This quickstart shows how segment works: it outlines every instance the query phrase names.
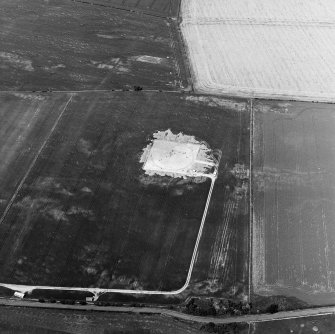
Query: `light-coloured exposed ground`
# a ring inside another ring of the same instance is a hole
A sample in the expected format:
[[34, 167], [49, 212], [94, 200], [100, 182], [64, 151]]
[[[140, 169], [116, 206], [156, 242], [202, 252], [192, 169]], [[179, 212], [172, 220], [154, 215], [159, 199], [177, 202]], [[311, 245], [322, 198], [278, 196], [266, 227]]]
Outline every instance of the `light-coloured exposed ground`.
[[170, 129], [163, 131], [158, 131], [153, 135], [154, 139], [144, 150], [140, 161], [144, 163], [143, 168], [148, 175], [156, 175], [178, 177], [202, 177], [216, 178], [217, 169], [213, 167], [218, 164], [218, 160], [214, 156], [206, 143], [197, 141], [194, 136], [185, 135], [181, 133], [177, 134], [173, 134]]
[[305, 1], [289, 0], [284, 3], [273, 0], [260, 1], [245, 0], [229, 1], [215, 0], [208, 2], [197, 0], [183, 0], [182, 5], [182, 16], [183, 20], [181, 27], [188, 50], [191, 65], [195, 88], [198, 92], [214, 94], [226, 94], [244, 96], [264, 97], [333, 102], [335, 101], [335, 3], [330, 0], [323, 1], [311, 0]]
[[182, 0], [182, 12], [183, 18], [190, 19], [193, 23], [195, 19], [205, 19], [212, 22], [215, 18], [222, 21], [226, 21], [227, 19], [255, 21], [258, 20], [275, 21], [284, 20], [282, 21], [316, 22], [334, 22], [335, 16], [335, 2], [328, 0], [284, 0], [279, 1], [273, 0], [254, 1], [250, 0], [213, 0], [206, 2], [202, 0]]

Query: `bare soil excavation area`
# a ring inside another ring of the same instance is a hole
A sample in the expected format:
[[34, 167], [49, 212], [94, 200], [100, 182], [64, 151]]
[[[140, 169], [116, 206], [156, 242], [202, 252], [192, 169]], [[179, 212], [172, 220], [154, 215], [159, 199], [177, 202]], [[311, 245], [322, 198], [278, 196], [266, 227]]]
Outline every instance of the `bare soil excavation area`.
[[263, 294], [281, 294], [297, 297], [314, 305], [334, 303], [335, 297], [335, 227], [334, 223], [335, 215], [334, 203], [335, 199], [335, 134], [334, 130], [335, 122], [334, 106], [330, 105], [298, 103], [268, 102], [259, 102], [255, 104], [254, 161], [253, 201], [254, 207], [253, 232], [253, 281], [255, 292]]
[[[1, 241], [0, 256], [0, 282], [5, 283], [57, 286], [160, 290], [170, 291], [181, 288], [185, 282], [209, 191], [211, 180], [205, 177], [172, 177], [145, 173], [140, 159], [144, 149], [156, 131], [170, 129], [174, 133], [188, 134], [223, 152], [218, 178], [210, 204], [208, 216], [211, 231], [205, 230], [206, 238], [222, 238], [221, 244], [225, 242], [224, 232], [219, 229], [224, 218], [228, 241], [234, 234], [236, 240], [236, 229], [231, 232], [229, 224], [248, 215], [248, 209], [230, 208], [248, 197], [248, 180], [235, 165], [241, 162], [247, 163], [249, 114], [245, 102], [170, 93], [156, 93], [113, 92], [109, 93], [65, 94], [53, 94], [68, 103], [42, 149], [38, 152], [28, 170], [22, 166], [27, 174], [12, 197], [12, 202], [7, 201], [0, 228]], [[200, 252], [212, 259], [210, 278], [214, 280], [225, 267], [227, 255], [218, 245], [211, 249], [212, 245], [206, 242], [200, 246]], [[238, 260], [247, 261], [247, 254]], [[227, 201], [227, 206], [222, 208], [223, 201]], [[216, 256], [223, 259], [214, 261]], [[199, 278], [199, 268], [195, 276]]]
[[7, 0], [1, 2], [0, 15], [1, 28], [0, 41], [0, 60], [1, 90], [76, 90], [99, 89], [132, 89], [135, 84], [145, 88], [171, 90], [179, 89], [181, 84], [180, 71], [181, 66], [175, 56], [178, 42], [173, 37], [176, 29], [171, 22], [162, 18], [116, 9], [65, 0], [57, 1], [41, 1]]

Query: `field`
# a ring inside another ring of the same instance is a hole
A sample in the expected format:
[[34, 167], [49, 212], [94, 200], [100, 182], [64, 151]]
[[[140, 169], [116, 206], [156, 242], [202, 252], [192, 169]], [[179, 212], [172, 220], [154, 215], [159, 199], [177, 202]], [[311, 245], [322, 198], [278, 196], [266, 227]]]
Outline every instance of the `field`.
[[222, 127], [215, 127], [216, 131], [222, 131], [225, 135], [225, 142], [222, 148], [223, 154], [219, 176], [216, 182], [201, 241], [197, 260], [192, 277], [190, 288], [192, 295], [201, 295], [234, 298], [247, 299], [249, 292], [249, 186], [250, 155], [249, 106], [239, 100], [239, 107], [235, 107], [239, 112], [235, 117], [231, 116]]
[[205, 6], [202, 0], [182, 1], [182, 12], [183, 18], [194, 20], [205, 20], [212, 21], [215, 19], [218, 21], [234, 20], [243, 21], [248, 21], [251, 23], [257, 23], [258, 20], [263, 20], [267, 22], [286, 21], [284, 22], [296, 21], [316, 23], [320, 21], [324, 23], [333, 23], [335, 18], [335, 4], [331, 1], [324, 1], [312, 0], [301, 2], [298, 0], [287, 0], [284, 7], [277, 0], [269, 0], [261, 2], [256, 2], [248, 0], [226, 0], [223, 7], [221, 0], [213, 0]]
[[313, 305], [334, 303], [335, 293], [335, 248], [334, 203], [335, 197], [334, 168], [335, 164], [334, 129], [335, 122], [334, 109], [332, 105], [297, 103], [259, 102], [254, 106], [255, 112], [253, 194], [254, 215], [253, 220], [253, 282], [255, 293], [262, 294], [294, 296]]
[[[219, 174], [210, 203], [208, 216], [211, 227], [204, 232], [206, 238], [216, 238], [216, 245], [210, 250], [211, 245], [206, 242], [198, 250], [213, 257], [208, 278], [215, 280], [224, 268], [227, 251], [220, 248], [223, 243], [236, 238], [235, 221], [248, 217], [248, 208], [241, 209], [239, 204], [248, 200], [248, 177], [241, 169], [248, 169], [249, 114], [245, 102], [170, 93], [111, 92], [74, 94], [69, 102], [60, 119], [17, 190], [10, 206], [3, 215], [1, 227], [0, 278], [2, 283], [55, 286], [158, 290], [169, 291], [180, 289], [185, 283], [212, 181], [205, 177], [174, 177], [145, 174], [140, 158], [152, 135], [157, 131], [171, 129], [174, 134], [181, 132], [207, 142], [210, 148], [222, 151]], [[221, 227], [221, 219], [225, 219], [224, 231]], [[245, 167], [239, 167], [238, 163], [245, 163]], [[222, 201], [227, 201], [223, 209]], [[219, 283], [227, 283], [227, 278]]]
[[185, 1], [182, 6], [182, 16], [183, 20], [181, 27], [186, 44], [191, 65], [195, 90], [201, 93], [218, 94], [249, 97], [271, 98], [334, 102], [335, 93], [333, 60], [335, 37], [335, 26], [334, 4], [330, 1], [323, 2], [313, 1], [306, 2], [302, 5], [300, 1], [291, 1], [280, 8], [279, 4], [274, 1], [268, 1], [263, 4], [255, 3], [251, 1], [230, 1], [229, 5], [222, 6], [222, 1], [214, 1], [209, 5], [202, 1]]
[[250, 333], [252, 334], [256, 334], [271, 333], [275, 334], [288, 333], [311, 334], [316, 333], [333, 333], [335, 326], [335, 318], [333, 314], [328, 315], [307, 317], [291, 319], [285, 319], [281, 320], [255, 323], [252, 323]]
[[69, 95], [55, 95], [51, 96], [46, 94], [42, 95], [37, 94], [1, 93], [0, 116], [1, 118], [0, 129], [0, 216], [1, 216], [15, 194], [16, 189], [20, 188], [20, 183], [29, 169], [39, 151], [52, 132], [53, 127], [69, 99]]
[[175, 57], [178, 42], [173, 39], [172, 24], [165, 19], [112, 8], [90, 5], [85, 3], [62, 0], [58, 1], [42, 1], [7, 0], [2, 2], [0, 10], [1, 28], [0, 42], [1, 46], [0, 59], [1, 77], [0, 90], [48, 90], [131, 89], [136, 85], [147, 89], [177, 90], [182, 86], [180, 72], [182, 59]]
[[170, 334], [201, 334], [200, 325], [174, 319], [164, 316], [156, 315], [134, 314], [106, 312], [97, 312], [62, 310], [40, 309], [24, 307], [2, 307], [0, 315], [0, 330], [2, 333], [37, 334], [49, 334], [72, 333], [80, 334], [84, 333], [111, 334], [159, 334], [163, 333]]
[[[90, 0], [88, 2], [109, 7], [109, 6], [118, 8], [127, 9], [132, 11], [141, 12], [145, 14], [157, 16], [162, 17], [173, 17], [177, 16], [179, 10], [180, 0]], [[77, 1], [80, 2], [80, 0]]]

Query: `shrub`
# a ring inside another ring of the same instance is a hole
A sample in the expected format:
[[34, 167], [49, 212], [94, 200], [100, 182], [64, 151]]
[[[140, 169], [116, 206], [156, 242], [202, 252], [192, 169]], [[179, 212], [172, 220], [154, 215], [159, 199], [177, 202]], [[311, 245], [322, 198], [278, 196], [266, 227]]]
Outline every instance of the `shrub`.
[[279, 312], [278, 311], [278, 304], [272, 304], [268, 306], [266, 310], [267, 313], [271, 313], [271, 314]]

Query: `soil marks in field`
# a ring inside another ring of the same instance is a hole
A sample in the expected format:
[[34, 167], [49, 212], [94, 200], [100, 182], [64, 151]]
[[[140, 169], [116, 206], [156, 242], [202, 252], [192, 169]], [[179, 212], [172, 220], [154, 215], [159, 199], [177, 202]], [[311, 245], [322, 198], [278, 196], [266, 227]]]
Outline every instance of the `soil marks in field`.
[[297, 0], [289, 0], [283, 7], [275, 0], [257, 2], [250, 0], [226, 1], [214, 0], [209, 3], [201, 0], [182, 1], [182, 15], [183, 21], [181, 26], [187, 47], [194, 79], [194, 86], [197, 91], [213, 94], [221, 94], [264, 98], [271, 97], [312, 101], [334, 102], [335, 87], [333, 59], [335, 40], [335, 10], [334, 2], [330, 0], [320, 2], [315, 0], [302, 2]]
[[335, 215], [334, 203], [335, 199], [335, 139], [334, 135], [335, 117], [333, 105], [294, 103], [258, 102], [255, 107], [254, 181], [253, 256], [253, 282], [255, 291], [259, 293], [282, 294], [298, 297], [312, 304], [333, 303], [335, 299], [335, 227], [334, 223]]
[[[213, 196], [211, 202], [216, 209], [210, 214], [210, 224], [216, 228], [221, 224], [216, 215], [229, 186], [230, 196], [237, 199], [247, 195], [238, 192], [239, 181], [232, 172], [236, 163], [244, 160], [244, 153], [240, 149], [246, 143], [241, 139], [238, 147], [230, 145], [237, 138], [244, 138], [241, 133], [249, 134], [244, 126], [247, 113], [242, 113], [230, 108], [207, 107], [187, 101], [183, 95], [158, 93], [125, 93], [75, 95], [17, 195], [0, 229], [1, 240], [0, 257], [0, 282], [17, 284], [160, 290], [170, 291], [181, 288], [185, 282], [208, 195], [211, 183], [209, 178], [198, 183], [193, 177], [174, 177], [158, 175], [146, 175], [140, 158], [152, 135], [158, 131], [169, 128], [174, 133], [184, 133], [206, 141], [210, 147], [222, 150], [225, 161], [219, 172], [222, 176], [217, 194]], [[205, 243], [201, 247], [205, 250], [211, 246]]]
[[2, 3], [0, 11], [1, 23], [0, 44], [1, 42], [0, 63], [1, 82], [0, 89], [5, 90], [71, 90], [108, 89], [131, 89], [135, 86], [153, 89], [175, 90], [181, 87], [180, 69], [175, 54], [178, 42], [173, 41], [172, 24], [163, 18], [157, 18], [101, 6], [93, 6], [83, 3], [63, 0], [55, 2], [39, 0], [32, 2], [21, 0], [6, 1]]

